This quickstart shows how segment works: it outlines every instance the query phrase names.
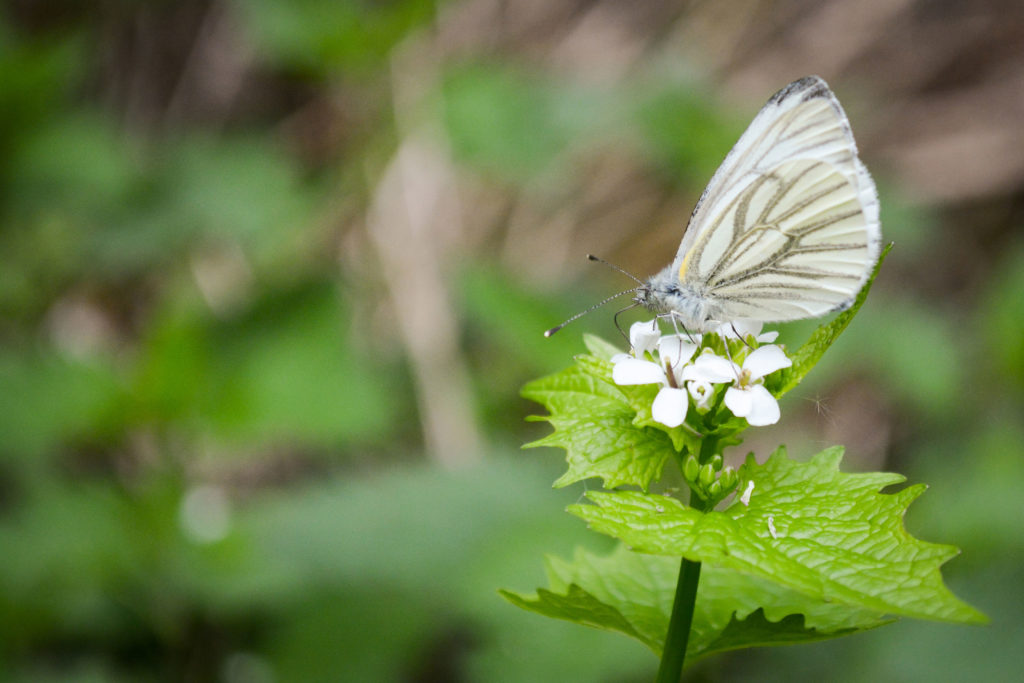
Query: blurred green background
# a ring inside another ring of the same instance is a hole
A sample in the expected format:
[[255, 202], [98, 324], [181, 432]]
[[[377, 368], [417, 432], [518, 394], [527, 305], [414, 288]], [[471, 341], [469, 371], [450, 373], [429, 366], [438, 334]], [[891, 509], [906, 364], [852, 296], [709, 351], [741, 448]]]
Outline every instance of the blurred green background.
[[[846, 470], [893, 469], [932, 486], [906, 518], [911, 533], [964, 549], [945, 569], [952, 589], [992, 616], [991, 627], [967, 628], [906, 621], [840, 641], [718, 656], [695, 667], [689, 680], [1016, 680], [1024, 665], [1024, 459], [1024, 132], [1024, 10], [1016, 3], [744, 1], [738, 3], [454, 0], [450, 2], [324, 0], [21, 2], [0, 9], [0, 679], [14, 681], [647, 681], [656, 658], [629, 639], [523, 614], [497, 597], [499, 586], [525, 591], [543, 583], [542, 555], [611, 545], [562, 512], [584, 489], [552, 490], [562, 454], [517, 449], [547, 430], [522, 418], [538, 410], [517, 396], [523, 382], [568, 364], [586, 330], [616, 340], [609, 307], [546, 341], [540, 332], [629, 282], [584, 260], [591, 251], [644, 276], [671, 259], [695, 199], [747, 122], [773, 91], [808, 72], [823, 75], [840, 96], [882, 195], [883, 233], [897, 243], [862, 314], [806, 383], [786, 397], [781, 424], [756, 433], [733, 457], [787, 443], [796, 458], [837, 442], [848, 445]], [[784, 343], [800, 344], [812, 325], [784, 329]]]

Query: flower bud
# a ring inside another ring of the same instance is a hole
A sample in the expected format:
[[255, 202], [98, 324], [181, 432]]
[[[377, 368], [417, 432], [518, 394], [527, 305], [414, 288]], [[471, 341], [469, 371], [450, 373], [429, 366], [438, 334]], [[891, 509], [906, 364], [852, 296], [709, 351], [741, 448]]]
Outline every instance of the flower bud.
[[689, 482], [696, 482], [699, 474], [700, 467], [696, 457], [691, 454], [685, 461], [682, 468], [684, 477], [685, 480]]
[[699, 477], [699, 483], [706, 489], [716, 480], [716, 473], [712, 465], [709, 463], [700, 468]]
[[727, 492], [735, 488], [738, 482], [738, 476], [735, 470], [730, 466], [725, 466], [720, 475], [719, 480], [721, 483], [723, 490]]

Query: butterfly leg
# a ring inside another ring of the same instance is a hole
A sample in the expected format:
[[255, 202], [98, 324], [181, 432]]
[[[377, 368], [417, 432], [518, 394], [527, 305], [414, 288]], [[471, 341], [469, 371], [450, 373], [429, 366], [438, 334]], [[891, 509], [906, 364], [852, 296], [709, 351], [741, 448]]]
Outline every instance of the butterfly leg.
[[740, 371], [738, 369], [740, 366], [736, 363], [731, 354], [731, 351], [729, 347], [729, 341], [723, 336], [722, 340], [725, 354], [728, 359], [733, 365], [737, 370], [736, 375], [738, 383], [741, 379]]
[[738, 331], [735, 326], [735, 323], [730, 323], [730, 326], [737, 338], [747, 346], [751, 351], [754, 348]]
[[613, 321], [616, 327], [627, 343], [627, 344], [632, 352], [632, 343], [628, 335], [621, 326], [618, 320], [619, 315], [639, 305], [634, 302], [616, 312], [613, 316]]
[[679, 326], [679, 320], [677, 314], [674, 312], [669, 312], [656, 316], [658, 319], [667, 318], [671, 321], [675, 334], [680, 337], [684, 336], [692, 343], [699, 345], [699, 341], [695, 339], [689, 329], [684, 325], [681, 333]]

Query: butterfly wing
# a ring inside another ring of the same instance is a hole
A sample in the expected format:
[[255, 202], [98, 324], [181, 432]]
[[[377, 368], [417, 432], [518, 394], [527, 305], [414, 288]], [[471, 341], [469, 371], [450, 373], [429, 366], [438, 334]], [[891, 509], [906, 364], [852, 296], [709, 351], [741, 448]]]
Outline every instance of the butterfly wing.
[[683, 285], [712, 301], [717, 320], [748, 318], [766, 321], [783, 321], [816, 316], [849, 306], [867, 278], [878, 257], [881, 242], [877, 193], [872, 179], [860, 161], [845, 113], [823, 80], [812, 76], [795, 82], [777, 92], [761, 110], [712, 179], [696, 207], [672, 268]]

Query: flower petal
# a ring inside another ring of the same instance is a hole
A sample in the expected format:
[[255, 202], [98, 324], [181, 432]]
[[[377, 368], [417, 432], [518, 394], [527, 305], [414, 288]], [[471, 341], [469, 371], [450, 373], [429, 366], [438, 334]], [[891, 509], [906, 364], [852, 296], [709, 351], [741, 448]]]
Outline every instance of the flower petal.
[[698, 347], [698, 344], [693, 343], [681, 336], [675, 334], [663, 336], [658, 340], [658, 349], [662, 362], [669, 362], [673, 368], [680, 367], [684, 363], [692, 358]]
[[613, 364], [617, 364], [622, 361], [633, 357], [629, 354], [623, 353], [619, 353], [612, 356], [610, 360]]
[[688, 394], [684, 389], [665, 387], [660, 390], [652, 404], [651, 411], [654, 420], [670, 427], [676, 427], [682, 424], [686, 416], [688, 405]]
[[614, 365], [612, 378], [617, 385], [632, 385], [658, 383], [665, 383], [666, 379], [664, 371], [654, 362], [627, 357]]
[[645, 353], [653, 353], [659, 339], [661, 332], [656, 319], [633, 323], [630, 328], [629, 338], [634, 353], [637, 358], [643, 358]]
[[714, 383], [721, 383], [735, 381], [739, 375], [740, 369], [736, 364], [729, 360], [706, 351], [696, 358], [693, 363], [683, 368], [680, 379], [703, 381]]
[[751, 495], [755, 487], [755, 482], [752, 480], [747, 482], [748, 483], [744, 491], [740, 497], [739, 496], [739, 501], [745, 506], [749, 506]]
[[779, 331], [769, 331], [763, 333], [756, 336], [756, 341], [762, 344], [775, 342], [779, 336]]
[[751, 394], [749, 390], [742, 389], [735, 387], [731, 387], [727, 389], [724, 399], [724, 402], [731, 412], [738, 417], [747, 417], [751, 411], [753, 402]]
[[744, 339], [749, 336], [757, 337], [761, 332], [763, 325], [761, 321], [750, 319], [738, 319], [734, 321], [721, 323], [717, 329], [719, 336], [726, 339]]
[[763, 385], [753, 385], [746, 391], [751, 397], [751, 410], [746, 417], [749, 424], [753, 426], [762, 426], [774, 424], [780, 419], [780, 409], [777, 401]]
[[773, 345], [766, 345], [754, 350], [746, 359], [743, 364], [743, 369], [749, 371], [752, 379], [758, 379], [778, 370], [792, 365], [792, 361], [788, 358], [779, 346]]

